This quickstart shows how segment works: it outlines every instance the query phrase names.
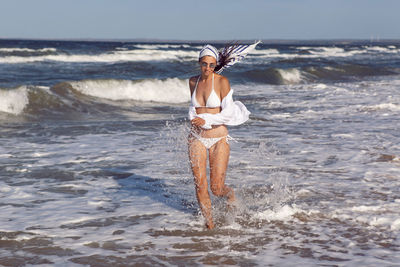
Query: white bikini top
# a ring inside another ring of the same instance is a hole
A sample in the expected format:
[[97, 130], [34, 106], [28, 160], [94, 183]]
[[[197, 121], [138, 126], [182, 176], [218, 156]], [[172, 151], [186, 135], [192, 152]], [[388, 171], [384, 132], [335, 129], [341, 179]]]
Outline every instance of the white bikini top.
[[199, 81], [201, 76], [199, 76], [199, 78], [197, 80], [194, 91], [191, 98], [192, 104], [195, 107], [202, 107], [213, 108], [220, 107], [221, 105], [221, 101], [214, 89], [214, 74], [213, 72], [212, 81], [212, 89], [210, 94], [206, 102], [206, 106], [201, 106], [198, 102], [196, 98], [196, 92], [198, 84]]

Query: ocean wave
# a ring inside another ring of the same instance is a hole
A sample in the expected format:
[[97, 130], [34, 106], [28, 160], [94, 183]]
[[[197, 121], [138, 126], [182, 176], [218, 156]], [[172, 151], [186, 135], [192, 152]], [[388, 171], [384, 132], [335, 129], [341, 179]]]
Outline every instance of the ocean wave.
[[0, 112], [8, 113], [10, 114], [17, 115], [21, 114], [29, 102], [28, 94], [28, 90], [26, 86], [22, 86], [14, 89], [4, 89], [0, 88]]
[[126, 57], [131, 57], [131, 60], [136, 61], [149, 61], [156, 60], [154, 61], [163, 60], [182, 60], [187, 59], [192, 60], [197, 59], [198, 53], [197, 51], [170, 50], [168, 51], [164, 50], [152, 49], [146, 49], [140, 50], [136, 49], [134, 50], [116, 51], [111, 54], [105, 54], [110, 55]]
[[106, 112], [114, 111], [135, 106], [133, 102], [120, 102], [123, 101], [130, 101], [153, 102], [173, 104], [185, 103], [190, 100], [190, 94], [187, 80], [175, 78], [171, 78], [164, 80], [151, 79], [134, 81], [128, 80], [87, 80], [68, 82], [61, 82], [51, 87], [37, 86], [22, 86], [15, 88], [0, 88], [0, 112], [16, 115], [49, 116], [74, 117], [78, 114], [98, 114]]
[[265, 49], [258, 49], [249, 54], [255, 56], [262, 58], [281, 59], [289, 59], [302, 58], [306, 59], [311, 58], [317, 58], [340, 57], [344, 57], [353, 56], [360, 53], [364, 53], [361, 51], [347, 51], [343, 48], [335, 47], [297, 47], [291, 51], [281, 51], [277, 49], [273, 48]]
[[288, 59], [295, 58], [321, 58], [350, 57], [363, 54], [390, 54], [399, 53], [400, 49], [396, 46], [390, 45], [388, 46], [367, 46], [344, 48], [346, 47], [328, 46], [308, 46], [292, 47], [292, 51], [288, 51], [284, 52], [274, 48], [261, 49], [257, 49], [253, 51], [249, 55], [256, 55], [263, 58], [284, 58]]
[[[279, 85], [282, 84], [296, 84], [309, 82], [316, 83], [320, 82], [357, 81], [366, 77], [375, 76], [394, 75], [398, 74], [398, 70], [385, 67], [355, 64], [339, 64], [332, 62], [324, 62], [328, 65], [298, 67], [288, 68], [282, 68], [257, 66], [257, 68], [250, 71], [246, 71], [241, 74], [245, 79], [253, 82]], [[299, 59], [293, 59], [291, 60], [284, 60], [278, 63], [289, 65], [293, 65], [306, 64], [306, 62], [299, 62]]]
[[318, 46], [314, 47], [308, 46], [302, 46], [300, 47], [296, 47], [289, 50], [282, 50], [274, 48], [258, 48], [250, 53], [249, 54], [249, 58], [263, 58], [272, 60], [293, 59], [305, 59], [328, 58], [343, 58], [352, 57], [360, 55], [383, 55], [400, 53], [400, 49], [395, 46], [367, 46], [346, 48], [340, 47]]
[[396, 74], [396, 72], [392, 70], [385, 67], [378, 67], [366, 65], [354, 64], [334, 64], [329, 66], [313, 67], [307, 67], [303, 69], [309, 79], [313, 81], [325, 80], [332, 81], [338, 81], [357, 80], [361, 78], [370, 76], [391, 75]]
[[250, 71], [244, 72], [243, 76], [253, 82], [278, 85], [287, 84], [297, 84], [306, 81], [306, 79], [301, 70], [296, 68], [283, 69], [279, 68], [268, 68], [266, 69], [261, 69]]
[[359, 55], [366, 55], [389, 54], [393, 54], [400, 53], [400, 49], [395, 46], [368, 46], [347, 48], [339, 47], [331, 47], [325, 46], [315, 47], [303, 46], [301, 47], [296, 47], [295, 50], [291, 51], [284, 52], [277, 49], [258, 49], [252, 52], [249, 57], [256, 56], [261, 58], [280, 59], [289, 59], [302, 58], [306, 59], [311, 58], [338, 58], [353, 57]]
[[[26, 63], [47, 61], [66, 62], [95, 62], [93, 63], [102, 62], [141, 61], [192, 61], [197, 59], [198, 51], [202, 46], [193, 46], [186, 44], [132, 44], [115, 48], [114, 50], [97, 54], [79, 54], [73, 53], [69, 54], [51, 47], [38, 49], [24, 48], [0, 48], [0, 63], [6, 63], [10, 64], [17, 63]], [[288, 50], [266, 47], [258, 47], [248, 55], [248, 59], [258, 59], [263, 60], [268, 59], [272, 60], [293, 59], [328, 58], [339, 58], [352, 57], [360, 55], [384, 55], [400, 53], [400, 49], [396, 46], [368, 46], [352, 47], [348, 48], [331, 46], [303, 46], [292, 48]], [[246, 64], [250, 61], [242, 61]]]
[[23, 48], [19, 48], [12, 47], [8, 48], [0, 48], [0, 52], [4, 52], [8, 53], [13, 52], [28, 52], [33, 53], [37, 52], [41, 53], [46, 52], [55, 52], [58, 50], [55, 48], [45, 48], [37, 49]]
[[15, 115], [29, 114], [36, 115], [46, 113], [50, 113], [65, 112], [69, 108], [70, 111], [76, 109], [79, 105], [76, 104], [78, 99], [74, 99], [75, 97], [69, 99], [51, 91], [49, 87], [41, 86], [28, 86], [24, 85], [16, 88], [12, 88], [0, 89], [0, 112], [3, 112]]
[[[19, 58], [23, 60], [24, 59], [28, 59], [28, 60], [33, 57], [47, 56], [52, 55], [56, 55], [57, 53], [57, 49], [55, 48], [42, 48], [38, 49], [24, 48], [18, 48], [6, 47], [4, 48], [0, 48], [0, 63], [7, 63], [7, 59]], [[2, 62], [5, 58], [6, 62]]]
[[144, 49], [167, 49], [174, 48], [172, 49], [185, 48], [193, 48], [193, 47], [187, 44], [136, 44], [132, 46], [137, 48]]
[[286, 84], [295, 84], [300, 83], [303, 79], [303, 78], [301, 73], [302, 72], [295, 68], [291, 69], [285, 69], [287, 70], [282, 69], [278, 69], [278, 71], [281, 77], [282, 77], [282, 81]]
[[379, 46], [366, 46], [363, 48], [370, 52], [372, 51], [380, 53], [396, 53], [400, 52], [400, 49], [396, 49], [398, 48], [395, 46], [389, 46], [385, 47]]
[[88, 80], [73, 82], [70, 83], [73, 88], [86, 95], [113, 100], [129, 100], [146, 101], [170, 103], [182, 103], [190, 101], [190, 93], [188, 89], [188, 81], [176, 78], [170, 78], [165, 80], [152, 79], [136, 81], [126, 80]]
[[56, 54], [25, 56], [20, 56], [16, 55], [0, 57], [0, 63], [14, 64], [50, 61], [60, 62], [79, 63], [84, 62], [103, 63], [127, 61], [189, 61], [197, 58], [198, 53], [194, 51], [177, 51], [171, 50], [169, 51], [153, 49], [141, 50], [137, 49], [135, 50], [119, 50], [108, 53], [104, 53], [96, 55], [84, 54], [74, 54], [70, 55], [66, 54]]
[[274, 48], [271, 48], [267, 49], [256, 49], [250, 52], [249, 55], [250, 56], [255, 55], [259, 57], [270, 57], [279, 56], [280, 54], [279, 50]]

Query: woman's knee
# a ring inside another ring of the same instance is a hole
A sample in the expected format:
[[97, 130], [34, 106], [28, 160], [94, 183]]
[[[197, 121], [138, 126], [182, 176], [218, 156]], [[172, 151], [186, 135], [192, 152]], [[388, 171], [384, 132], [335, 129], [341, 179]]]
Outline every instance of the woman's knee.
[[205, 153], [201, 151], [191, 151], [189, 155], [189, 161], [191, 166], [193, 170], [197, 170], [198, 171], [202, 170], [206, 168], [206, 153]]

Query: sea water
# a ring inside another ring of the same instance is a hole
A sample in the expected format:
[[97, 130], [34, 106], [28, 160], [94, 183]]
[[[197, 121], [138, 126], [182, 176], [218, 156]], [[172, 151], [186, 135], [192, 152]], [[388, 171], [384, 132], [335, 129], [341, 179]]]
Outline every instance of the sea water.
[[228, 212], [224, 200], [212, 196], [216, 229], [207, 230], [199, 210], [187, 156], [187, 137], [189, 130], [187, 114], [190, 97], [188, 78], [199, 73], [197, 54], [203, 43], [190, 42], [172, 43], [104, 42], [0, 40], [0, 266], [132, 266], [136, 265], [171, 266], [196, 265], [281, 266], [397, 266], [400, 262], [400, 118], [400, 43], [396, 41], [378, 42], [264, 42], [242, 62], [223, 72], [234, 90], [234, 98], [243, 102], [252, 113], [249, 121], [240, 126], [229, 128], [231, 153], [226, 181], [237, 192], [237, 210]]

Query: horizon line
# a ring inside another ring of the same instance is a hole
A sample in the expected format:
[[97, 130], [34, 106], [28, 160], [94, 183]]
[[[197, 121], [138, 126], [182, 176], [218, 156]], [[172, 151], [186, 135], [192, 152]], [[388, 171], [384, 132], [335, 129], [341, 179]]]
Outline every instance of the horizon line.
[[[233, 39], [172, 39], [150, 38], [47, 38], [43, 38], [7, 37], [0, 37], [0, 40], [13, 40], [36, 41], [71, 41], [94, 42], [119, 42], [158, 43], [180, 43], [184, 42], [191, 43], [200, 43], [204, 42], [217, 43], [228, 43], [233, 41]], [[234, 39], [235, 42], [247, 43], [251, 43], [259, 40], [263, 43], [282, 43], [286, 42], [290, 43], [295, 42], [322, 42], [320, 41], [327, 42], [394, 42], [392, 41], [400, 42], [400, 37], [399, 39], [391, 38], [369, 38], [371, 39], [363, 38], [313, 38], [305, 39], [279, 38], [261, 39]]]

